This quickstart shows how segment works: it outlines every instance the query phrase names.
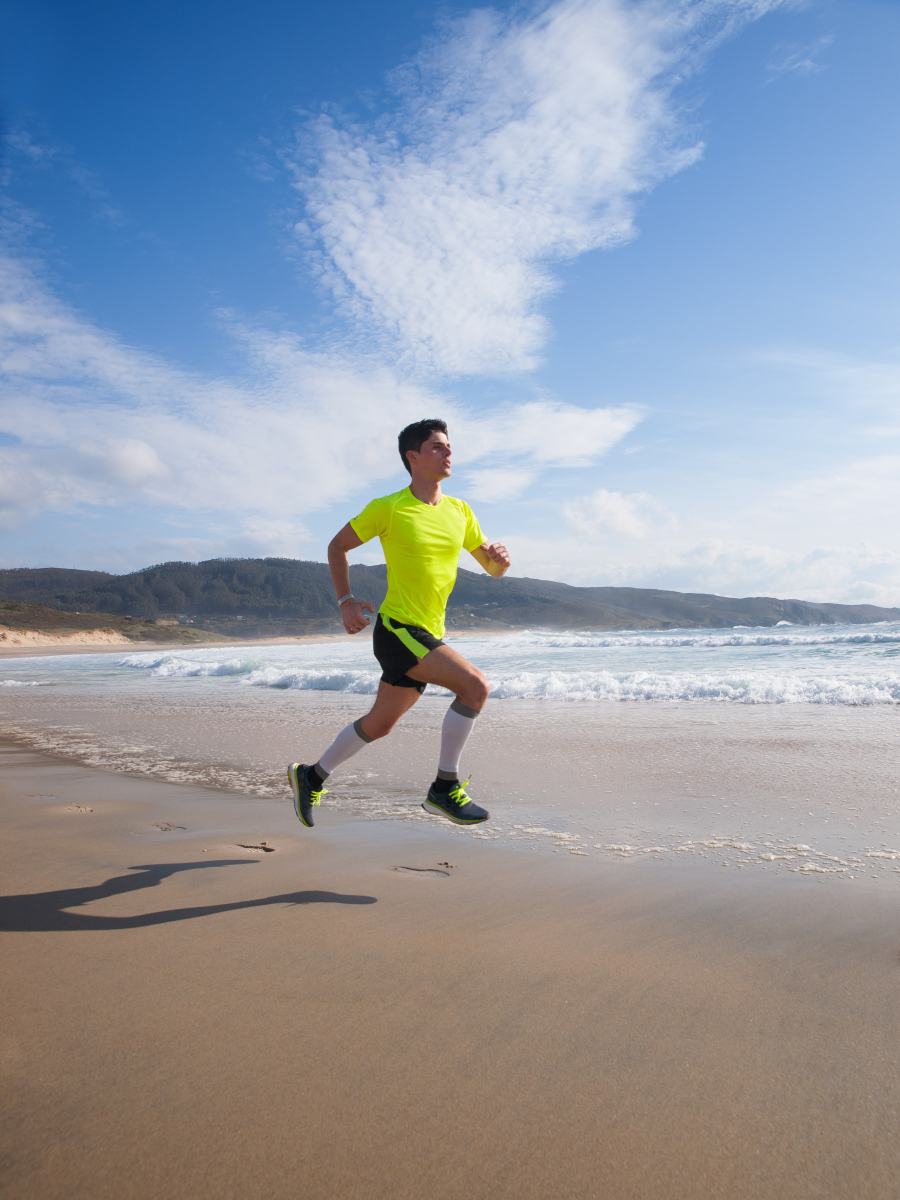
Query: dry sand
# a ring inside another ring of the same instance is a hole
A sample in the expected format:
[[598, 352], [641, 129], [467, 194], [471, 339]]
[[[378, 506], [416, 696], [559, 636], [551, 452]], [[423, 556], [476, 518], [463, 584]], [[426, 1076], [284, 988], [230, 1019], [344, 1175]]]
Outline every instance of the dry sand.
[[[0, 625], [0, 658], [48, 656], [67, 654], [109, 653], [111, 647], [118, 648], [130, 647], [134, 652], [167, 650], [173, 652], [226, 647], [231, 648], [320, 643], [372, 637], [367, 630], [356, 636], [341, 632], [250, 639], [235, 638], [197, 642], [150, 642], [128, 639], [112, 630], [82, 631], [70, 634], [49, 634], [32, 631], [8, 630]], [[508, 633], [509, 629], [487, 629], [457, 630], [448, 630], [448, 636], [455, 638], [502, 636]]]
[[352, 820], [324, 811], [314, 832], [300, 827], [285, 800], [260, 800], [89, 770], [8, 743], [0, 760], [5, 826], [3, 1062], [7, 1111], [2, 1195], [20, 1200], [294, 1200], [630, 1198], [889, 1198], [900, 1194], [898, 897], [893, 889], [734, 873], [720, 886], [710, 870], [523, 854], [461, 835], [449, 841], [436, 827]]
[[82, 630], [57, 634], [38, 631], [13, 629], [0, 625], [0, 655], [8, 656], [11, 651], [20, 655], [38, 653], [70, 652], [76, 646], [79, 652], [84, 648], [91, 648], [109, 653], [109, 648], [133, 645], [132, 641], [113, 629]]
[[250, 643], [238, 638], [197, 642], [151, 642], [129, 639], [112, 631], [87, 631], [70, 634], [53, 635], [28, 631], [8, 631], [11, 636], [7, 639], [0, 634], [0, 658], [49, 656], [67, 654], [109, 653], [110, 647], [131, 649], [136, 652], [165, 650], [173, 652], [226, 647], [234, 648], [244, 646], [285, 645], [303, 643], [315, 643], [347, 639], [351, 636], [344, 633], [307, 635], [254, 639]]

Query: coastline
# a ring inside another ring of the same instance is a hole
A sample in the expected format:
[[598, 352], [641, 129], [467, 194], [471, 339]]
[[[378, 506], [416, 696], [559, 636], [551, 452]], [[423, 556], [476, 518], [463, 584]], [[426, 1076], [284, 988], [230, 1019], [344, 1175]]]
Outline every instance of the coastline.
[[135, 652], [183, 651], [200, 649], [248, 647], [260, 645], [284, 645], [347, 640], [351, 634], [305, 634], [292, 637], [261, 639], [245, 642], [238, 639], [205, 641], [201, 643], [153, 642], [140, 642], [125, 640], [113, 643], [79, 642], [72, 638], [59, 643], [29, 646], [15, 646], [0, 642], [0, 658], [39, 657], [61, 655], [121, 652], [126, 649]]
[[8, 1196], [156, 1198], [408, 1197], [623, 1197], [746, 1198], [840, 1196], [893, 1197], [900, 1163], [893, 1096], [900, 1053], [895, 1004], [898, 896], [874, 884], [851, 894], [835, 880], [730, 876], [727, 888], [705, 863], [692, 870], [522, 854], [441, 826], [361, 821], [324, 810], [314, 831], [299, 826], [285, 797], [265, 800], [93, 770], [4, 743], [0, 755], [8, 866], [4, 911], [9, 971], [5, 974]]
[[[0, 658], [40, 657], [59, 655], [102, 653], [114, 653], [129, 649], [136, 652], [180, 651], [219, 648], [230, 648], [303, 644], [318, 644], [337, 641], [362, 640], [372, 637], [370, 632], [365, 631], [351, 636], [345, 632], [324, 633], [246, 640], [240, 639], [214, 640], [196, 643], [116, 641], [100, 642], [94, 641], [80, 642], [74, 637], [50, 644], [16, 645], [0, 640]], [[480, 629], [447, 631], [444, 637], [457, 638], [500, 636], [520, 630], [518, 626], [515, 630]]]

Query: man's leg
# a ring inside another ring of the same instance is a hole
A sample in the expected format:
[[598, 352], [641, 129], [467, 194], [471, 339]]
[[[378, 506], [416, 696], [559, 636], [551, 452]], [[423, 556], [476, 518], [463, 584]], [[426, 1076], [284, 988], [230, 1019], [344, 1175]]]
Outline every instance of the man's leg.
[[488, 698], [489, 686], [482, 672], [450, 647], [443, 645], [434, 649], [407, 672], [410, 678], [442, 686], [455, 693], [456, 697], [445, 717], [442, 729], [441, 750], [437, 774], [424, 806], [428, 811], [439, 812], [458, 823], [471, 824], [486, 820], [489, 814], [469, 800], [459, 783], [458, 772], [461, 753], [474, 727], [475, 720]]
[[367, 715], [344, 728], [314, 766], [295, 763], [287, 770], [294, 794], [295, 810], [301, 821], [308, 826], [314, 825], [311, 808], [319, 803], [326, 779], [340, 765], [363, 749], [372, 741], [389, 734], [400, 717], [414, 705], [420, 694], [415, 688], [392, 686], [381, 680], [375, 702]]

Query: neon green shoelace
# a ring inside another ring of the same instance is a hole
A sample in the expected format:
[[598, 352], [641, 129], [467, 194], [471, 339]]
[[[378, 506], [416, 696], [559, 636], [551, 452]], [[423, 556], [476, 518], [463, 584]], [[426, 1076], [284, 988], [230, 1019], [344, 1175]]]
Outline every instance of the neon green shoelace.
[[466, 780], [448, 793], [450, 798], [461, 807], [472, 801], [464, 791], [469, 781], [468, 777]]
[[310, 792], [311, 799], [311, 803], [314, 807], [320, 805], [322, 796], [328, 793], [328, 789], [323, 789], [317, 792]]

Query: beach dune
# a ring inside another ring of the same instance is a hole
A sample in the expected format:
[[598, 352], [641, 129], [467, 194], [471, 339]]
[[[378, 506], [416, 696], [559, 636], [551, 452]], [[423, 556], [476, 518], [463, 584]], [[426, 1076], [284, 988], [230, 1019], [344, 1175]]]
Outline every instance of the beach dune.
[[0, 626], [0, 650], [10, 647], [45, 648], [65, 648], [73, 646], [84, 648], [103, 646], [132, 646], [131, 641], [113, 629], [103, 629], [65, 633], [52, 633], [30, 630], [19, 630]]

